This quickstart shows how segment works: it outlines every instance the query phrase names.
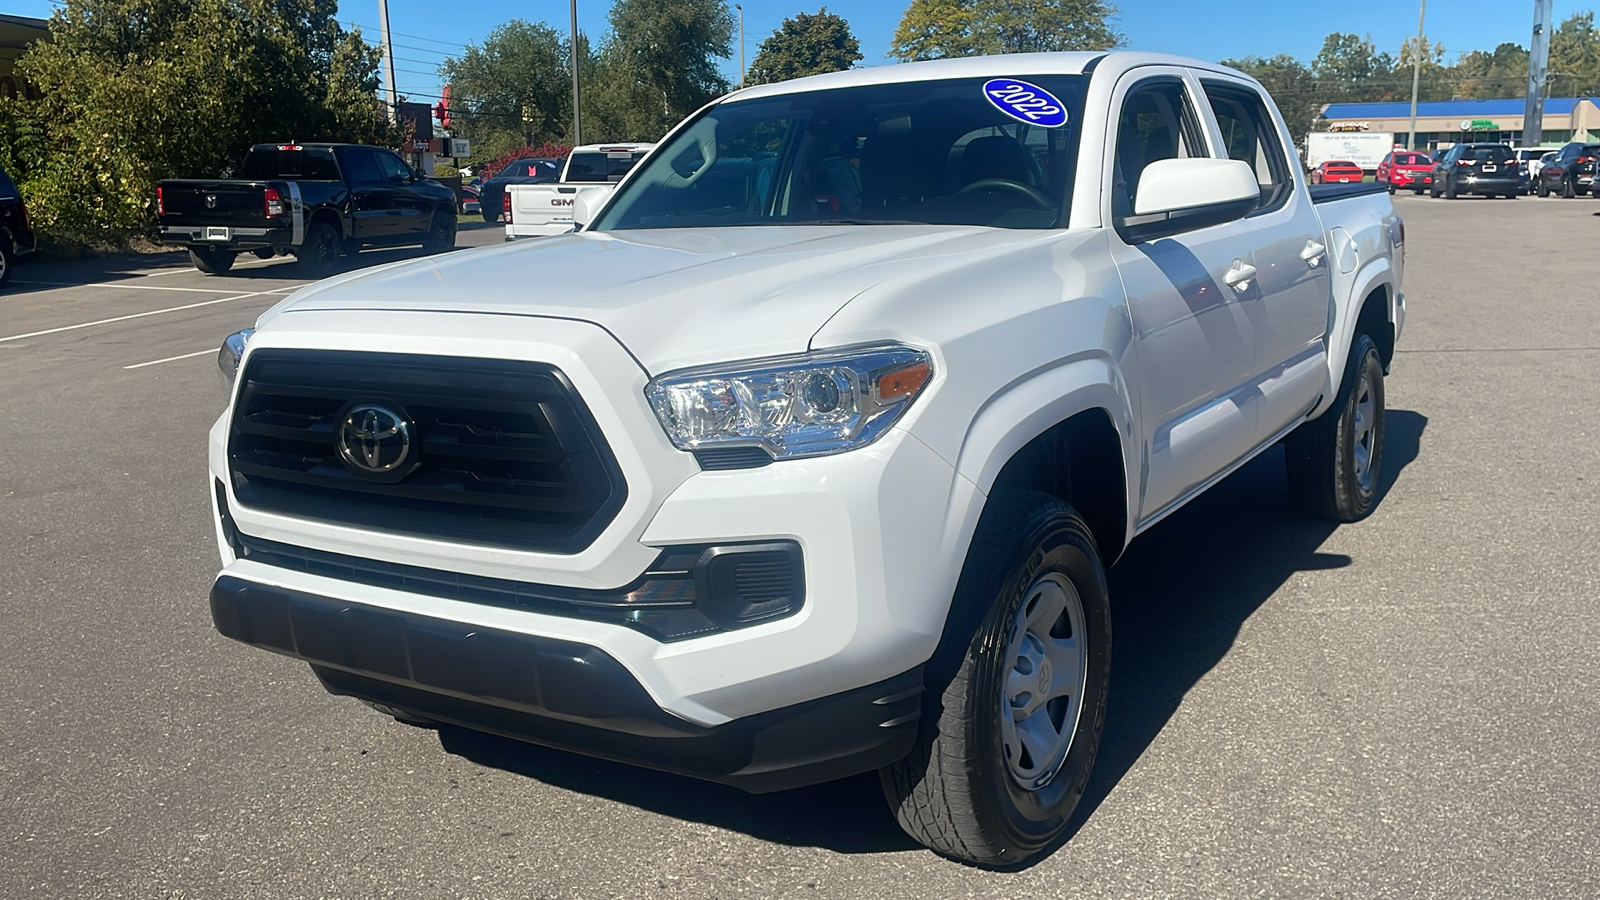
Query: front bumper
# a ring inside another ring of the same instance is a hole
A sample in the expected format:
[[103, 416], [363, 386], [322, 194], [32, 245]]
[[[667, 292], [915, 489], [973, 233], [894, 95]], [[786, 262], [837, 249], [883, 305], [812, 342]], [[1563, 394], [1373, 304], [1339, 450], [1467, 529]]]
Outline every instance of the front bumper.
[[1427, 173], [1417, 174], [1410, 174], [1402, 172], [1396, 172], [1391, 174], [1389, 181], [1396, 187], [1410, 187], [1420, 185], [1432, 185], [1432, 175]]
[[559, 748], [729, 784], [754, 792], [775, 791], [842, 778], [881, 767], [906, 755], [916, 738], [923, 686], [920, 666], [874, 684], [711, 727], [686, 722], [659, 708], [627, 668], [601, 649], [579, 643], [448, 621], [223, 576], [212, 586], [210, 605], [216, 629], [229, 638], [309, 662], [329, 692], [376, 701], [426, 718]]
[[247, 354], [271, 347], [425, 353], [545, 362], [562, 370], [589, 406], [616, 457], [628, 490], [626, 504], [587, 548], [566, 554], [477, 546], [304, 519], [248, 508], [234, 495], [227, 461], [227, 416], [217, 422], [210, 440], [211, 475], [226, 486], [221, 499], [242, 534], [330, 554], [565, 589], [610, 591], [635, 582], [667, 547], [791, 541], [803, 551], [805, 606], [789, 617], [668, 643], [623, 625], [408, 590], [401, 584], [299, 571], [235, 556], [219, 520], [217, 535], [226, 577], [425, 618], [445, 626], [485, 628], [578, 644], [604, 653], [627, 670], [659, 710], [700, 727], [715, 727], [881, 682], [927, 661], [939, 637], [951, 595], [951, 510], [970, 507], [976, 489], [945, 460], [905, 430], [893, 429], [868, 448], [828, 457], [781, 461], [758, 469], [701, 472], [691, 455], [672, 448], [644, 397], [647, 376], [619, 344], [600, 327], [571, 320], [430, 313], [326, 310], [282, 313], [252, 338]]

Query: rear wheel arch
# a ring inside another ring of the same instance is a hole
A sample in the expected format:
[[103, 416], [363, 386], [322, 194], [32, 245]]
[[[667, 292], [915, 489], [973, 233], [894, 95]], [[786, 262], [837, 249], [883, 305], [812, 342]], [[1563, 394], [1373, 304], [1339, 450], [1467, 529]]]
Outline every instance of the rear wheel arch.
[[351, 236], [347, 232], [344, 218], [340, 216], [336, 210], [325, 207], [313, 210], [306, 220], [306, 229], [308, 232], [314, 223], [326, 221], [343, 241]]

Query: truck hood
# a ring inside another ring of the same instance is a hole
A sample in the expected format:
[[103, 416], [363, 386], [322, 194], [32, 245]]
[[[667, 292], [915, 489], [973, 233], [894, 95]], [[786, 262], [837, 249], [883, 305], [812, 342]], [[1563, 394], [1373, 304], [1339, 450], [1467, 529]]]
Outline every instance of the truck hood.
[[925, 266], [930, 259], [990, 248], [1008, 234], [998, 228], [909, 226], [787, 226], [572, 234], [397, 263], [342, 275], [306, 287], [263, 315], [258, 325], [265, 328], [273, 317], [303, 310], [405, 310], [552, 317], [592, 322], [611, 332], [652, 375], [686, 366], [804, 352], [814, 334], [846, 303], [874, 285]]

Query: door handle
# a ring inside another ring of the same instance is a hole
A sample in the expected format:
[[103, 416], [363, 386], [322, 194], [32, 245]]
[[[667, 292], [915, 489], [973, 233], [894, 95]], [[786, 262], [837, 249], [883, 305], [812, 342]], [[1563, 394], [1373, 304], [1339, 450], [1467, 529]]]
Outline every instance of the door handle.
[[1256, 267], [1236, 259], [1230, 269], [1225, 276], [1225, 281], [1239, 293], [1243, 293], [1249, 289], [1257, 273]]
[[1313, 240], [1308, 240], [1300, 256], [1312, 269], [1319, 266], [1326, 253], [1326, 246]]

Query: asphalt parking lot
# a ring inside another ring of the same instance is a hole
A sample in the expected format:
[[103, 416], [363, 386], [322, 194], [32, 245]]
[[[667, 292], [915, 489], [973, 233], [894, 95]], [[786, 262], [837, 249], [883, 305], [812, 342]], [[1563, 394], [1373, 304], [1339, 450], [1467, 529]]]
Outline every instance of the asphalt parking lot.
[[[1409, 320], [1388, 386], [1387, 497], [1368, 522], [1336, 528], [1289, 514], [1280, 454], [1269, 453], [1138, 540], [1111, 574], [1116, 642], [1107, 735], [1072, 840], [1045, 862], [1023, 873], [989, 873], [945, 861], [911, 843], [885, 811], [872, 776], [765, 797], [463, 732], [411, 729], [323, 691], [302, 664], [234, 644], [213, 631], [205, 597], [217, 565], [206, 493], [205, 432], [223, 405], [213, 362], [217, 343], [301, 284], [291, 261], [245, 262], [229, 277], [200, 276], [179, 254], [18, 267], [0, 301], [0, 897], [68, 898], [1074, 897], [1443, 897], [1594, 898], [1600, 890], [1600, 338], [1600, 280], [1590, 281], [1600, 227], [1600, 199], [1434, 200], [1402, 194], [1396, 202], [1407, 221]], [[463, 230], [462, 246], [498, 243], [498, 228]]]

